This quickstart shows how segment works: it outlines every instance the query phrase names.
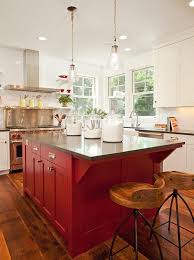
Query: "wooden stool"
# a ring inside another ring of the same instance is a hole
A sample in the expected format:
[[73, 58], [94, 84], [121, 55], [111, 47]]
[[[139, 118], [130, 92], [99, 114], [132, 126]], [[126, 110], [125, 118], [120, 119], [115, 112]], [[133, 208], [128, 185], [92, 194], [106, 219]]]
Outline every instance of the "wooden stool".
[[[118, 251], [113, 254], [113, 249], [116, 238], [119, 233], [121, 229], [127, 222], [132, 215], [134, 218], [134, 243], [135, 259], [138, 259], [138, 217], [141, 217], [146, 225], [148, 225], [151, 231], [152, 231], [152, 227], [148, 220], [145, 217], [139, 210], [142, 209], [150, 209], [159, 207], [163, 201], [165, 197], [164, 193], [165, 183], [163, 178], [158, 178], [154, 184], [154, 185], [143, 183], [126, 183], [115, 186], [110, 189], [110, 196], [113, 201], [118, 204], [125, 207], [133, 209], [133, 212], [131, 213], [124, 219], [116, 230], [112, 241], [111, 248], [109, 254], [109, 260], [112, 260], [114, 255], [126, 248], [125, 247]], [[157, 237], [155, 233], [156, 232], [152, 232], [155, 238], [159, 249], [161, 259], [163, 259], [161, 248]]]
[[[172, 223], [176, 225], [177, 225], [178, 242], [178, 246], [176, 244], [159, 234], [162, 237], [174, 245], [179, 248], [179, 259], [181, 260], [182, 259], [181, 252], [182, 247], [183, 247], [190, 242], [193, 238], [183, 245], [181, 245], [180, 230], [180, 228], [182, 228], [193, 234], [194, 234], [194, 233], [185, 228], [181, 227], [179, 223], [179, 212], [178, 197], [180, 198], [187, 208], [190, 214], [193, 221], [194, 223], [194, 217], [192, 212], [189, 206], [185, 200], [180, 194], [178, 191], [179, 189], [182, 190], [190, 190], [194, 189], [194, 174], [183, 173], [181, 172], [171, 171], [173, 172], [167, 172], [159, 173], [157, 176], [164, 179], [166, 188], [174, 189], [173, 190], [173, 191], [164, 201], [158, 209], [155, 216], [152, 226], [152, 229], [150, 238], [151, 238], [153, 229], [155, 228], [155, 225], [157, 217], [161, 209], [166, 202], [171, 199], [169, 216], [169, 220], [166, 222], [156, 227], [158, 228], [162, 225], [168, 223], [168, 229], [170, 232], [170, 224]], [[171, 219], [172, 208], [174, 199], [175, 199], [176, 209], [176, 219], [177, 223], [172, 222]]]

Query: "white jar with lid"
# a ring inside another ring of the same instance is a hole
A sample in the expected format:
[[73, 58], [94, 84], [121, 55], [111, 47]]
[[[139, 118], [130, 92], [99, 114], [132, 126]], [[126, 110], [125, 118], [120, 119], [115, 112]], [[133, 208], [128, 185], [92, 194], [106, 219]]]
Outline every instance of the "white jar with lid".
[[69, 136], [81, 136], [82, 130], [82, 123], [81, 116], [75, 115], [70, 115], [66, 117], [66, 134]]
[[89, 116], [85, 116], [84, 119], [84, 138], [91, 139], [100, 139], [101, 137], [101, 120], [100, 116], [96, 115], [91, 115]]
[[123, 140], [123, 118], [117, 115], [108, 115], [107, 117], [102, 120], [102, 140], [105, 142], [109, 142], [113, 143], [118, 142], [122, 142]]

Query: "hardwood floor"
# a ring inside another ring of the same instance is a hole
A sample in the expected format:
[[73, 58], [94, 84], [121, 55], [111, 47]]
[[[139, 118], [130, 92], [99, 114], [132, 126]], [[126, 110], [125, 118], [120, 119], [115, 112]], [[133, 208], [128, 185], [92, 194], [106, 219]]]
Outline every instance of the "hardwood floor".
[[[24, 260], [26, 259], [31, 260], [70, 260], [71, 258], [67, 253], [64, 241], [60, 236], [44, 217], [31, 202], [29, 199], [23, 196], [22, 187], [23, 178], [21, 173], [6, 175], [0, 177], [0, 230], [2, 232], [12, 259]], [[138, 258], [141, 260], [148, 259], [159, 259], [158, 255], [158, 251], [154, 241], [150, 243], [147, 239], [148, 229], [142, 224], [139, 225], [139, 236], [140, 244], [139, 249], [146, 257], [142, 255]], [[108, 241], [75, 258], [77, 260], [106, 260], [110, 245], [110, 241]], [[165, 260], [178, 259], [177, 248], [167, 242], [163, 239], [160, 239]], [[187, 211], [180, 202], [181, 224], [194, 232], [194, 226]], [[194, 240], [183, 248], [183, 259], [186, 260], [194, 259]], [[121, 260], [133, 259], [133, 252], [132, 248], [128, 248], [120, 253], [114, 260]], [[160, 230], [164, 236], [170, 237], [176, 241], [176, 226], [173, 225], [170, 235], [165, 225]], [[187, 197], [186, 198], [194, 213], [194, 192], [189, 192]], [[169, 210], [167, 205], [162, 212], [160, 216], [160, 223], [167, 220]], [[182, 241], [185, 241], [192, 236], [190, 233], [181, 230]], [[125, 244], [124, 240], [118, 239], [116, 244], [117, 249]], [[131, 234], [129, 234], [129, 239], [132, 239]], [[173, 210], [173, 220], [175, 216]], [[187, 195], [185, 191], [183, 195]]]

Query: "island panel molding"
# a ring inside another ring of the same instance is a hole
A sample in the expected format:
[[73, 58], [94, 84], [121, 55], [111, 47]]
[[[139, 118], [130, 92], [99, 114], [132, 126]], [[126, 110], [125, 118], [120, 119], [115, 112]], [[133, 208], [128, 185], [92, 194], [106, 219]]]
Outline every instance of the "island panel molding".
[[[64, 238], [67, 243], [67, 248], [70, 255], [74, 257], [111, 238], [116, 227], [128, 213], [128, 209], [122, 209], [110, 200], [109, 195], [109, 191], [112, 186], [122, 183], [129, 182], [138, 182], [153, 183], [154, 174], [159, 173], [162, 166], [162, 160], [168, 156], [175, 149], [181, 147], [183, 143], [172, 143], [139, 137], [131, 138], [124, 138], [124, 142], [120, 144], [105, 144], [98, 140], [93, 140], [85, 143], [82, 138], [65, 137], [63, 134], [57, 136], [50, 134], [41, 137], [37, 135], [26, 136], [23, 142], [24, 160], [24, 194], [29, 197], [37, 205], [41, 212], [45, 215]], [[156, 210], [152, 209], [145, 212], [148, 218], [153, 217]], [[33, 150], [34, 147], [39, 147], [38, 152]], [[129, 223], [129, 228], [132, 228], [132, 223]], [[120, 236], [124, 237], [123, 231]]]

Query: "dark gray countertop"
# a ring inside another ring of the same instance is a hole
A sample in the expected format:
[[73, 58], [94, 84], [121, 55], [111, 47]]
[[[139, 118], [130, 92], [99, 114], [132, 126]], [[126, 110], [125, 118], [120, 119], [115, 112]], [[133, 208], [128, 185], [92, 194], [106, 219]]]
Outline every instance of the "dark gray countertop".
[[189, 130], [179, 129], [171, 131], [166, 129], [149, 128], [148, 128], [135, 128], [136, 131], [151, 132], [166, 133], [175, 134], [190, 135], [194, 135], [194, 130]]
[[158, 139], [148, 138], [133, 136], [124, 135], [123, 142], [121, 143], [107, 143], [103, 142], [99, 139], [94, 140], [90, 139], [84, 139], [83, 137], [71, 136], [67, 136], [63, 134], [54, 134], [50, 134], [38, 135], [39, 134], [30, 135], [26, 135], [23, 140], [28, 139], [39, 143], [48, 145], [61, 150], [65, 152], [68, 152], [76, 156], [84, 158], [90, 160], [95, 160], [114, 157], [119, 156], [123, 156], [134, 153], [143, 152], [155, 152], [164, 150], [175, 149], [182, 146], [185, 143], [179, 142], [171, 142]]

